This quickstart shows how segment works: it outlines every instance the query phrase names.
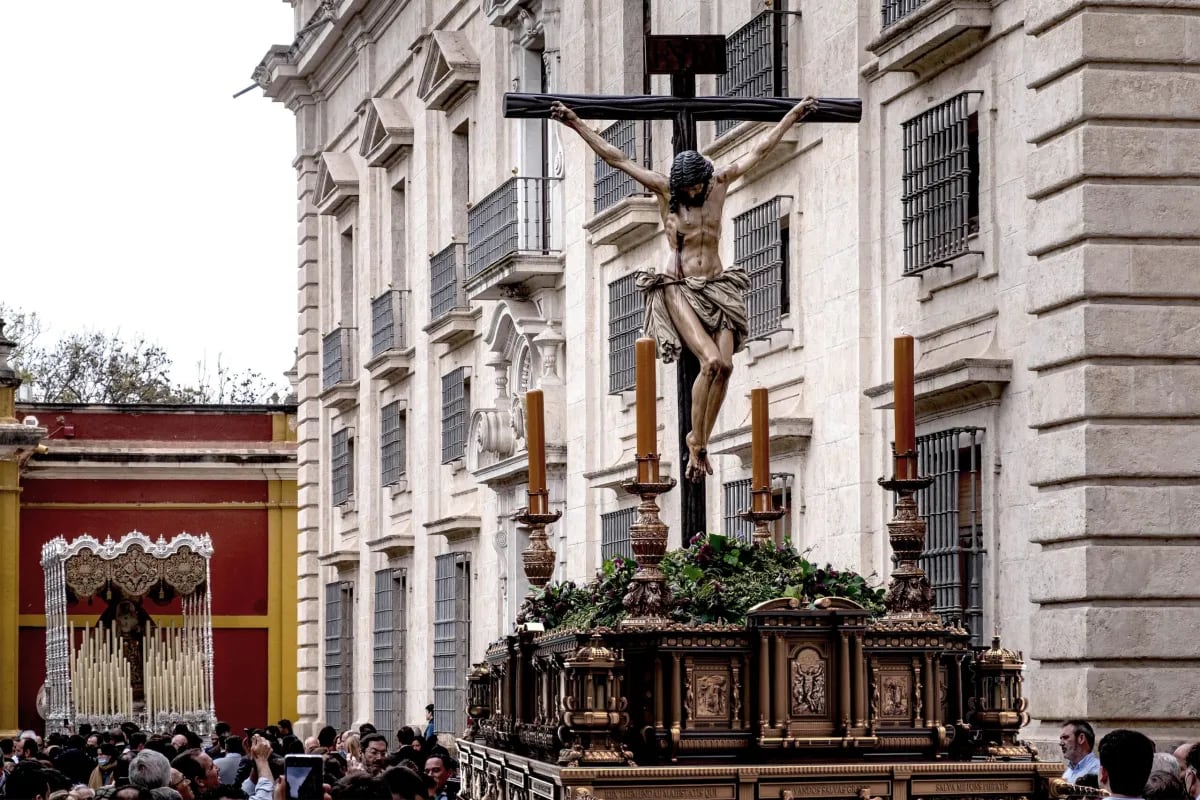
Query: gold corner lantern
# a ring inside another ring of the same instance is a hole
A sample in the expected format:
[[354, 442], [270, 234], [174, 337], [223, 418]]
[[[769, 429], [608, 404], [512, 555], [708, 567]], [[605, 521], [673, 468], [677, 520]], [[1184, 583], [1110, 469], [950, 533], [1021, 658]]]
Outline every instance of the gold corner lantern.
[[1022, 686], [1024, 665], [1023, 654], [1002, 647], [998, 633], [993, 638], [991, 648], [977, 652], [975, 659], [976, 689], [975, 696], [970, 700], [972, 725], [980, 735], [980, 745], [984, 753], [990, 758], [1028, 758], [1037, 751], [1019, 739], [1019, 729], [1029, 723], [1028, 702], [1023, 696]]

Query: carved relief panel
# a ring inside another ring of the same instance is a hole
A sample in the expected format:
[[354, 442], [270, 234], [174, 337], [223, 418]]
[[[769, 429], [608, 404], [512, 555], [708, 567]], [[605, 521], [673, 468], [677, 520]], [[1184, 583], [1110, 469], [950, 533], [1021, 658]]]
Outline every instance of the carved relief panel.
[[741, 706], [735, 699], [740, 690], [729, 660], [709, 661], [687, 658], [685, 662], [685, 695], [684, 699], [686, 727], [692, 729], [715, 728], [726, 729], [733, 725], [735, 715], [734, 708]]
[[790, 714], [794, 717], [823, 717], [828, 715], [827, 697], [828, 677], [828, 660], [815, 648], [806, 646], [799, 649], [791, 659], [789, 684], [790, 704]]

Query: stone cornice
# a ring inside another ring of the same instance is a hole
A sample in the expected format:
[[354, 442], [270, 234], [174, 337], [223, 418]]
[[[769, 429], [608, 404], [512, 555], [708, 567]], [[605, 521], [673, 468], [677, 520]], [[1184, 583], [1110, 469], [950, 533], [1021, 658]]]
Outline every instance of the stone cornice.
[[[963, 358], [916, 374], [914, 396], [917, 416], [931, 416], [943, 411], [997, 403], [1004, 388], [1012, 379], [1012, 360], [998, 358]], [[863, 394], [872, 400], [872, 407], [878, 411], [894, 408], [893, 383], [889, 382], [865, 390]]]

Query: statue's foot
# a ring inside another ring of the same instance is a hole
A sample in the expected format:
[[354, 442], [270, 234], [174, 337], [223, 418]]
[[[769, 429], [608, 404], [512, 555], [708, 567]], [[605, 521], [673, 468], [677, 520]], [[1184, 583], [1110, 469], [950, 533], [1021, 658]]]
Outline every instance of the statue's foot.
[[686, 441], [689, 451], [689, 456], [684, 478], [694, 483], [701, 483], [709, 475], [713, 474], [713, 470], [708, 458], [707, 448], [702, 447], [697, 443], [693, 433], [689, 433], [686, 437]]

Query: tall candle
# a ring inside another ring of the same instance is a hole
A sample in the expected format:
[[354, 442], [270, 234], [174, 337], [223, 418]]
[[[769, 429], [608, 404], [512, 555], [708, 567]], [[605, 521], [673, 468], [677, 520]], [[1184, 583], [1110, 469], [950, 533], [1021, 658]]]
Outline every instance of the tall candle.
[[[636, 456], [657, 456], [658, 443], [657, 438], [657, 389], [656, 384], [655, 341], [650, 338], [639, 338], [635, 345], [636, 411]], [[647, 479], [651, 476], [639, 474], [639, 479]]]
[[914, 342], [912, 336], [904, 335], [894, 338], [894, 382], [895, 442], [895, 473], [897, 478], [904, 479], [915, 477], [912, 461], [904, 455], [915, 452], [914, 358]]
[[528, 485], [530, 512], [537, 514], [545, 513], [546, 467], [544, 418], [544, 397], [541, 389], [528, 391], [525, 396], [526, 410], [526, 437], [528, 457]]
[[752, 490], [767, 489], [770, 485], [770, 454], [768, 392], [766, 388], [759, 387], [751, 390], [751, 438], [752, 460]]

